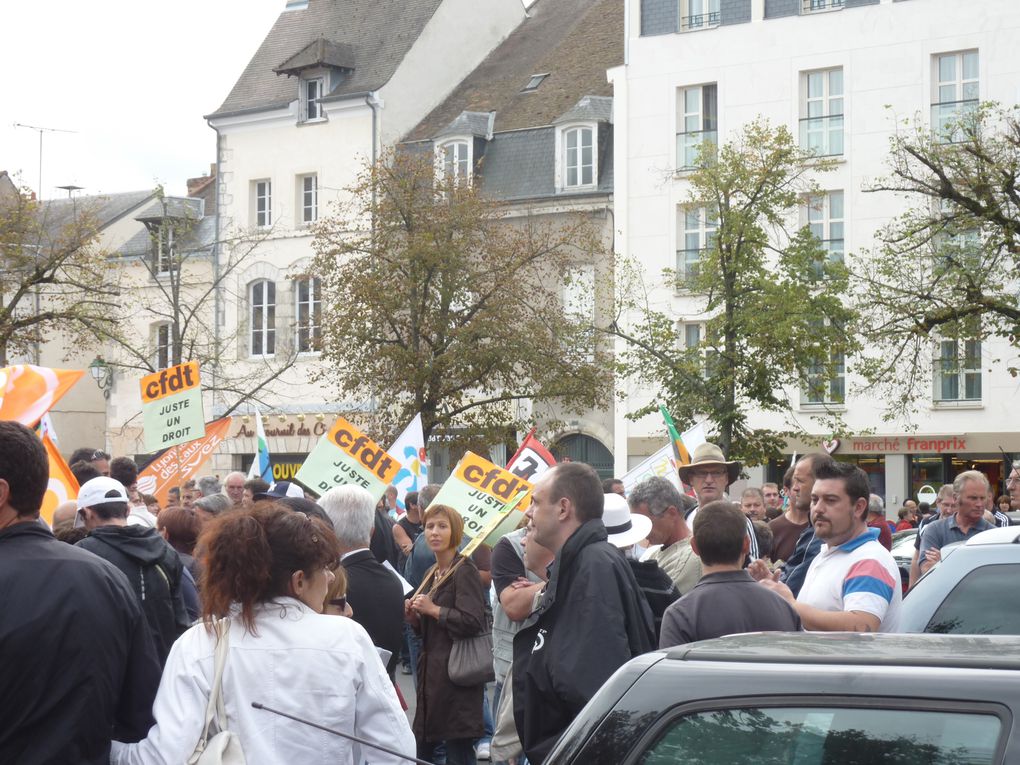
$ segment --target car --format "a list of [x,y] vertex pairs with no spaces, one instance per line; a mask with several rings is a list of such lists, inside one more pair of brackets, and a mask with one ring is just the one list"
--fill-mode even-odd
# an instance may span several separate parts
[[910,566],[915,549],[914,545],[917,534],[917,529],[907,529],[893,533],[892,540],[891,552],[899,569],[904,593],[905,594],[909,585]]
[[1003,637],[800,632],[744,634],[694,643],[638,656],[619,669],[583,708],[544,761],[545,765],[689,765],[744,763],[759,765],[841,765],[845,763],[957,763],[988,765],[1020,762],[1020,741],[1012,723],[1020,714],[1020,650],[1015,639]]
[[963,542],[942,548],[942,560],[928,570],[904,599],[900,613],[900,631],[915,633],[925,632],[947,634],[1020,635],[1020,526],[988,529]]

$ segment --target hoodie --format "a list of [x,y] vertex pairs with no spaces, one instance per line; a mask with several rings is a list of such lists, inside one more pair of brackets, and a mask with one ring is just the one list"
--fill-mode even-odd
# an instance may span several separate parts
[[111,526],[94,528],[88,537],[78,542],[77,546],[89,551],[108,561],[125,574],[146,619],[161,666],[165,663],[171,645],[190,625],[185,607],[181,585],[183,567],[179,556],[155,529],[137,525]]

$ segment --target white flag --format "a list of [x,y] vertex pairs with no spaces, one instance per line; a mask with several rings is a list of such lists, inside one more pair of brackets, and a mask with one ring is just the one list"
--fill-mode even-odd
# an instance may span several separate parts
[[421,416],[419,412],[386,452],[402,466],[392,483],[397,488],[397,506],[400,513],[404,512],[404,498],[409,491],[418,491],[428,483],[428,472]]

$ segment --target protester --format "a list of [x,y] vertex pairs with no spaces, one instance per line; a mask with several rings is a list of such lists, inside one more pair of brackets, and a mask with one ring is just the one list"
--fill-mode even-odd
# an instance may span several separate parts
[[1006,481],[1006,488],[1010,498],[1011,504],[1011,508],[1015,511],[1020,509],[1020,460],[1015,460],[1012,464],[1010,473]]
[[180,502],[181,506],[189,509],[193,507],[194,501],[200,497],[201,495],[197,488],[195,479],[189,479],[184,484],[180,492]]
[[423,534],[437,562],[427,573],[422,585],[406,603],[405,612],[410,625],[423,637],[423,659],[418,666],[417,703],[413,726],[417,742],[418,757],[432,761],[437,744],[445,741],[447,765],[475,765],[474,741],[484,734],[482,709],[484,685],[458,686],[451,681],[447,668],[454,641],[473,637],[481,633],[486,625],[484,594],[478,572],[473,562],[459,553],[458,548],[463,536],[463,521],[458,512],[445,505],[431,504],[425,512]]
[[1000,495],[996,500],[996,506],[1001,513],[1005,514],[1011,511],[1011,498],[1007,495]]
[[898,522],[896,526],[896,532],[915,528],[916,521],[909,508],[902,506],[898,512]]
[[81,447],[73,452],[68,461],[69,465],[73,465],[79,462],[85,462],[91,465],[97,470],[100,475],[106,476],[110,476],[110,455],[100,449],[94,449],[90,447]]
[[879,533],[878,540],[882,546],[891,551],[892,543],[892,535],[886,518],[884,500],[879,496],[875,494],[869,494],[868,513],[866,518],[867,524],[870,528],[878,529]]
[[773,542],[773,535],[768,523],[762,520],[752,521],[761,560],[770,562]]
[[937,513],[927,516],[918,523],[918,533],[915,537],[915,547],[910,567],[908,590],[914,586],[921,576],[920,562],[921,558],[920,554],[922,535],[927,526],[941,519],[952,517],[956,513],[957,503],[957,498],[953,484],[946,484],[941,487],[937,495],[936,502]]
[[636,544],[647,537],[652,528],[653,522],[647,515],[632,513],[625,498],[617,493],[604,494],[604,507],[603,522],[607,531],[609,543],[623,552],[632,571],[641,593],[652,611],[656,640],[659,634],[663,615],[667,608],[680,597],[681,593],[669,575],[663,571],[655,560],[638,561],[634,556]]
[[399,565],[401,553],[394,538],[395,521],[391,515],[395,516],[396,491],[395,487],[389,486],[387,490],[393,489],[392,500],[394,504],[390,507],[389,503],[390,495],[384,494],[375,509],[376,513],[370,548],[378,563],[387,562],[395,568]]
[[612,479],[607,479],[602,482],[603,493],[606,494],[614,493],[626,498],[626,493],[623,481],[617,478],[610,478]]
[[145,505],[147,510],[153,515],[158,517],[161,510],[159,501],[155,496],[146,494],[141,495],[142,500]]
[[223,489],[235,509],[242,509],[244,501],[244,494],[246,477],[245,474],[238,471],[229,472],[224,481]]
[[162,536],[178,554],[184,569],[182,573],[181,590],[189,620],[193,623],[201,614],[201,600],[196,586],[200,578],[200,567],[194,556],[197,539],[203,525],[193,510],[181,508],[171,508],[157,517],[157,528]]
[[141,495],[137,492],[138,472],[137,464],[129,457],[116,457],[110,463],[110,477],[120,482],[125,488],[129,503],[129,512],[127,520],[129,525],[139,525],[151,528],[156,528],[156,515],[149,511]]
[[79,486],[96,477],[100,477],[102,474],[93,464],[87,461],[78,461],[69,463],[69,467],[71,472]]
[[202,497],[207,497],[222,492],[222,487],[218,478],[213,475],[200,477],[197,483],[197,487]]
[[351,618],[353,614],[353,610],[347,600],[347,578],[343,567],[338,565],[332,571],[334,578],[327,591],[324,601],[322,613],[329,615]]
[[192,623],[187,615],[181,584],[183,566],[178,555],[154,528],[127,524],[128,504],[124,487],[112,478],[98,477],[81,486],[77,499],[79,511],[89,535],[76,545],[106,560],[124,573],[144,614],[160,663],[164,663],[174,641]]
[[868,528],[866,522],[870,489],[867,474],[855,465],[837,462],[827,456],[815,464],[810,510],[815,536],[824,543],[812,561],[799,594],[795,596],[788,586],[769,579],[762,580],[761,584],[775,591],[795,607],[806,629],[824,631],[897,632],[902,594],[899,570],[890,552],[877,542],[878,530]]
[[670,481],[662,477],[654,476],[643,480],[633,488],[627,500],[632,511],[650,519],[651,527],[647,537],[651,545],[661,545],[660,549],[649,553],[646,559],[655,561],[676,585],[681,596],[692,589],[701,578],[702,570],[700,561],[689,544],[690,530],[684,518],[687,512],[694,508],[695,502],[692,498],[682,495]]
[[270,488],[270,484],[259,477],[256,477],[246,480],[243,486],[243,495],[242,504],[244,508],[251,509],[255,501],[255,496],[267,492]]
[[775,482],[765,482],[761,488],[767,512],[771,510],[780,511],[776,517],[781,513],[783,499],[778,486]]
[[232,504],[227,496],[223,494],[215,494],[208,496],[203,496],[195,499],[191,508],[194,512],[203,526],[218,516],[225,511],[231,508]]
[[108,763],[111,735],[131,742],[144,736],[152,722],[151,705],[160,681],[159,666],[140,607],[125,576],[108,562],[84,550],[57,541],[37,520],[49,479],[49,463],[44,445],[31,430],[13,421],[0,421],[0,686],[0,763],[81,763],[95,765]]
[[399,552],[397,569],[402,570],[413,547],[414,541],[423,530],[421,522],[421,508],[419,504],[419,494],[416,490],[406,493],[404,500],[405,512],[396,522],[392,530],[394,541],[398,548]]
[[745,523],[741,511],[727,501],[716,501],[703,506],[695,520],[691,544],[701,560],[704,574],[694,589],[667,609],[664,616],[659,643],[660,648],[737,633],[760,631],[796,631],[801,629],[801,621],[795,609],[780,596],[759,587],[743,566],[749,547]]
[[952,485],[956,500],[956,510],[954,515],[939,520],[927,525],[921,533],[919,564],[922,574],[941,559],[941,548],[950,543],[965,541],[980,532],[995,527],[983,518],[986,499],[990,488],[987,478],[981,471],[967,470],[957,475]]
[[609,676],[626,661],[655,647],[651,610],[639,596],[634,574],[619,551],[607,542],[607,532],[602,521],[604,498],[597,473],[588,464],[561,463],[541,475],[534,485],[532,503],[526,513],[535,527],[535,540],[555,554],[548,584],[537,608],[514,638],[513,690],[514,716],[526,756],[533,765],[540,765],[561,733]]
[[284,497],[275,501],[280,505],[288,508],[295,512],[299,512],[307,516],[320,520],[329,528],[333,531],[333,522],[324,509],[315,502],[304,497]]
[[346,485],[332,488],[325,492],[318,502],[329,517],[338,540],[341,554],[340,560],[348,581],[346,592],[347,602],[352,606],[354,619],[366,629],[374,644],[391,653],[386,666],[389,675],[393,680],[403,641],[404,609],[404,591],[399,579],[376,560],[369,549],[370,538],[374,529],[374,499],[367,490],[359,486]]
[[410,756],[415,751],[413,738],[392,686],[367,633],[354,621],[321,614],[339,550],[334,534],[320,522],[268,502],[250,511],[225,514],[208,523],[202,540],[208,555],[202,584],[204,622],[189,629],[173,647],[153,709],[156,723],[144,741],[136,744],[113,744],[113,764],[187,763],[200,738],[213,675],[216,638],[210,624],[214,618],[229,619],[228,653],[222,684],[228,730],[238,736],[248,765],[308,762],[312,751],[320,761],[405,765],[406,760],[251,707],[258,700],[332,728],[342,730]]
[[72,527],[77,513],[77,501],[74,499],[61,503],[54,511],[52,522],[52,529],[55,535],[61,531]]
[[762,521],[766,520],[766,505],[763,491],[756,487],[749,487],[742,492],[740,505],[744,514],[753,521]]
[[[791,482],[789,488],[790,503],[784,514],[769,523],[773,535],[772,560],[787,562],[792,555],[801,536],[809,527],[810,487],[801,498],[796,487],[808,483],[812,463],[808,460],[803,459],[791,466]],[[796,473],[799,467],[800,473]]]

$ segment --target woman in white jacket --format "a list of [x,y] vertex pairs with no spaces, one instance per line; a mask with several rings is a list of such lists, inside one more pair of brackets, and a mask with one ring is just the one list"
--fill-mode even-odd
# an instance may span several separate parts
[[230,616],[229,650],[221,682],[229,730],[239,737],[247,765],[338,763],[406,763],[403,759],[252,707],[254,701],[413,756],[416,743],[378,653],[364,629],[352,620],[325,616],[320,611],[340,553],[333,533],[320,521],[267,502],[250,511],[228,514],[209,523],[201,541],[207,553],[203,575],[203,622],[194,626],[178,639],[170,651],[153,709],[156,722],[144,740],[134,744],[113,743],[111,763],[181,765],[189,760],[202,734],[205,713],[214,675],[215,637],[208,625],[214,617]]

